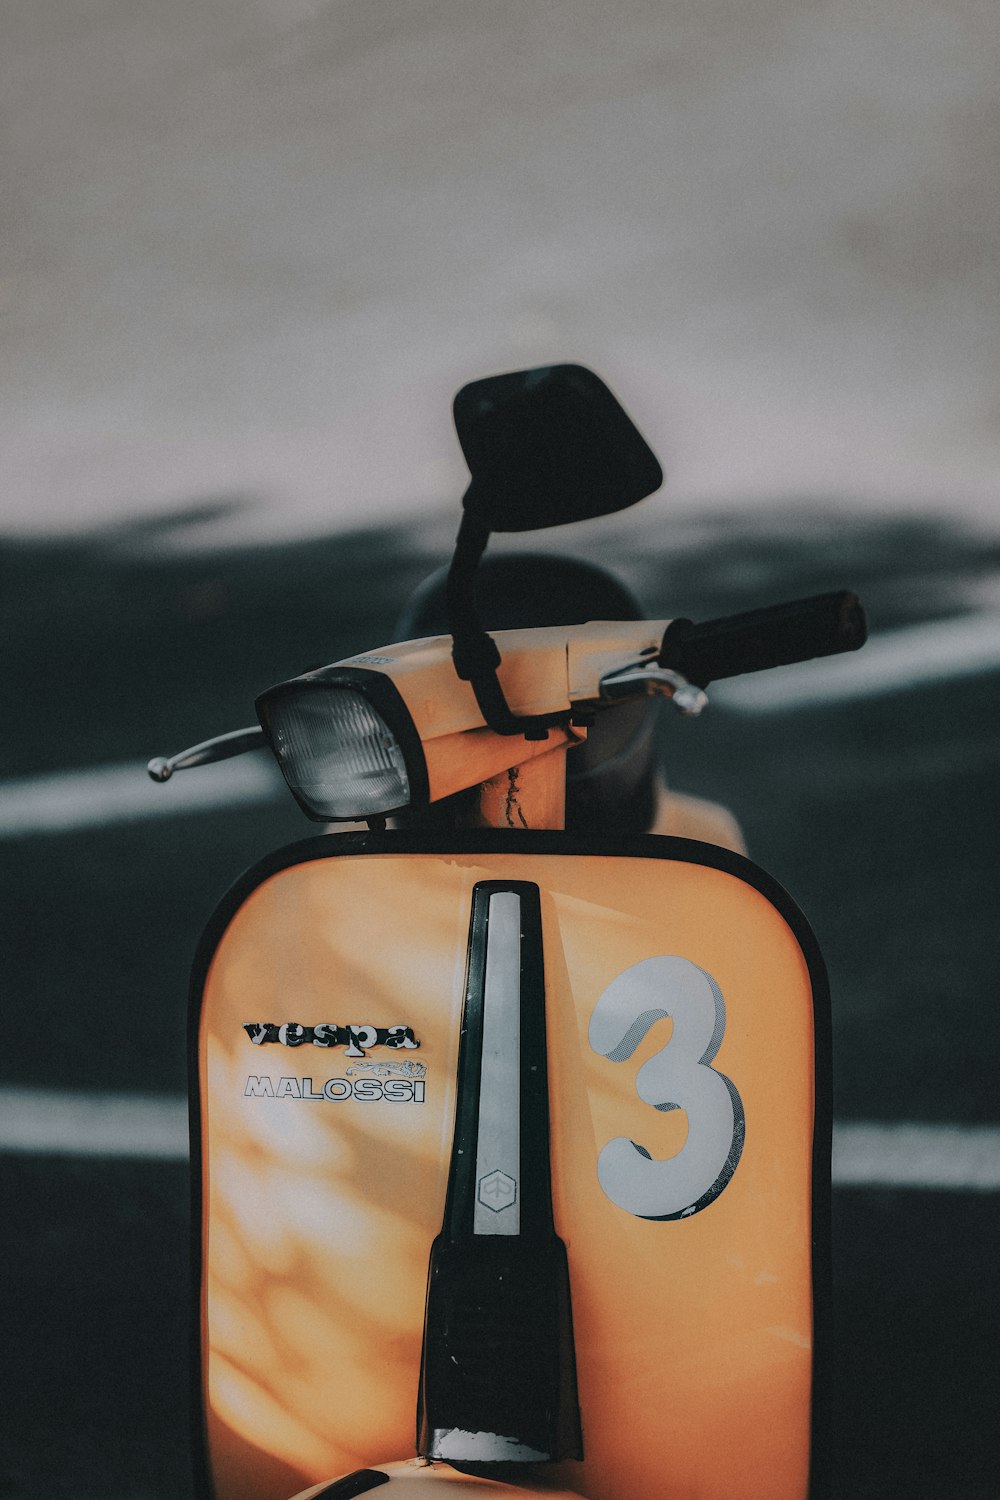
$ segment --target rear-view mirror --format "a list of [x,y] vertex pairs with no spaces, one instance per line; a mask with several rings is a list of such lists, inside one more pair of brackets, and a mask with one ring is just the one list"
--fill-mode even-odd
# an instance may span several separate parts
[[658,460],[607,386],[586,367],[566,364],[509,373],[470,383],[460,390],[454,400],[454,418],[459,440],[473,479],[464,505],[489,531],[516,532],[564,524],[622,510],[655,491],[664,479]]

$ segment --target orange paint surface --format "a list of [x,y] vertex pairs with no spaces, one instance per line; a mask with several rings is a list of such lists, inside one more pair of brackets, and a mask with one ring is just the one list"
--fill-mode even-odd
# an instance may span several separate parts
[[[442,1220],[455,1102],[455,1080],[472,887],[483,879],[533,880],[541,890],[546,977],[555,1216],[569,1259],[586,1459],[559,1466],[554,1480],[595,1500],[642,1494],[662,1500],[801,1499],[807,1490],[811,1353],[812,1008],[806,963],[789,926],[761,894],[729,873],[671,860],[522,855],[456,856],[378,854],[311,861],[279,872],[253,891],[219,943],[205,986],[200,1034],[205,1199],[203,1316],[209,1450],[218,1500],[276,1500],[345,1470],[412,1455],[428,1254]],[[615,1064],[589,1048],[589,1018],[606,984],[638,960],[664,954],[683,956],[713,975],[725,999],[728,1024],[714,1065],[739,1089],[747,1119],[745,1149],[730,1183],[709,1207],[685,1220],[639,1220],[607,1199],[596,1177],[597,1153],[613,1137],[630,1136],[656,1158],[668,1158],[684,1144],[686,1113],[655,1111],[635,1094],[636,1071],[670,1039],[670,1019],[657,1021],[631,1059]],[[343,1047],[252,1045],[245,1023],[411,1026],[421,1046],[397,1052],[379,1045],[351,1060]],[[423,1098],[338,1096],[400,1062],[423,1082]]]

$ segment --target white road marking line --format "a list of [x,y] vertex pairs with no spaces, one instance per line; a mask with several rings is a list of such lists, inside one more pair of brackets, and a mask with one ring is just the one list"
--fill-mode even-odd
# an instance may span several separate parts
[[833,1181],[838,1186],[880,1187],[991,1192],[1000,1190],[1000,1127],[939,1124],[842,1122],[834,1125],[833,1152]]
[[4,1088],[0,1090],[0,1151],[9,1153],[44,1154],[141,1159],[186,1160],[188,1156],[187,1101],[184,1097],[73,1093],[36,1089]]
[[988,613],[912,626],[872,637],[859,651],[795,664],[710,685],[709,701],[736,711],[762,714],[868,698],[906,689],[917,688],[1000,668],[1000,614]]
[[[145,1096],[73,1093],[37,1089],[0,1088],[0,1152],[36,1155],[53,1154],[106,1158],[186,1160],[188,1156],[187,1100],[182,1096]],[[844,1187],[986,1192],[1000,1191],[1000,1126],[836,1121],[833,1139],[833,1185]]]
[[0,782],[0,837],[15,837],[33,834],[59,834],[87,828],[266,801],[281,794],[285,786],[270,759],[255,753],[222,765],[199,768],[178,774],[167,784],[155,784],[147,775],[145,763],[137,761]]

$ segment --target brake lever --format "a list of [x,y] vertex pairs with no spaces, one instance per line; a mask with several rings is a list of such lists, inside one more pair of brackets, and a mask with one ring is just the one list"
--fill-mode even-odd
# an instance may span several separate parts
[[709,704],[705,692],[673,669],[659,666],[655,660],[635,663],[608,673],[599,682],[601,699],[612,702],[629,698],[659,695],[668,697],[676,709],[687,716],[697,716]]
[[249,751],[266,748],[268,743],[263,730],[258,725],[220,735],[185,750],[170,758],[157,757],[148,762],[147,771],[152,780],[161,783],[168,781],[175,772],[224,760]]

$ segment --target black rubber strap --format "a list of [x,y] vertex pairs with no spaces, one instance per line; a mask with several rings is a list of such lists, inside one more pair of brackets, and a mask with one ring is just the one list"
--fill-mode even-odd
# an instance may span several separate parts
[[488,542],[490,531],[467,509],[463,515],[445,588],[447,618],[453,640],[452,656],[458,677],[471,685],[486,724],[496,733],[505,736],[523,735],[527,740],[546,740],[549,729],[566,724],[571,716],[568,711],[542,715],[516,716],[509,707],[497,674],[502,658],[494,640],[483,628],[475,606],[473,586],[476,569]]

